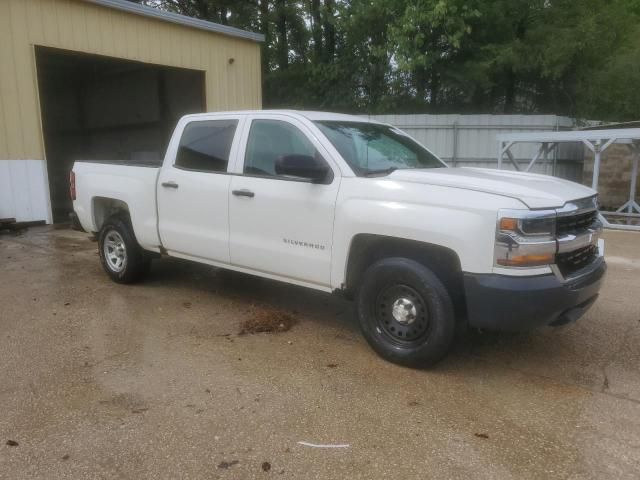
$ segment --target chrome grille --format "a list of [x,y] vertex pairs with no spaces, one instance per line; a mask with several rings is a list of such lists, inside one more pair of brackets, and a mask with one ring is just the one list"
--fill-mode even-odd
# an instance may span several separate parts
[[556,232],[559,237],[567,234],[574,233],[587,229],[596,221],[598,213],[596,210],[588,211],[588,212],[565,216],[558,216],[556,224]]
[[596,259],[598,252],[598,247],[595,245],[590,245],[570,252],[557,254],[556,257],[556,263],[563,276],[566,276],[586,266]]

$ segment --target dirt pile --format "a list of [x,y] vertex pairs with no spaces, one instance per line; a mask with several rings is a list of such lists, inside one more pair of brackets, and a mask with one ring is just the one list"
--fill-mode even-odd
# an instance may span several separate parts
[[259,333],[279,333],[288,331],[297,323],[297,319],[289,313],[282,310],[269,307],[254,306],[250,311],[246,320],[241,323],[239,335]]

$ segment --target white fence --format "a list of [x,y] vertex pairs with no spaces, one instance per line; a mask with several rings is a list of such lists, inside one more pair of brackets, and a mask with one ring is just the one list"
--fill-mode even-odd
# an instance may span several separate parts
[[[369,118],[394,125],[408,133],[426,146],[451,166],[497,167],[497,145],[496,134],[538,131],[569,130],[575,128],[575,119],[552,115],[435,115],[417,114],[415,115],[371,115]],[[580,145],[566,144],[551,153],[546,161],[540,160],[532,171],[553,175],[577,181],[582,181],[583,147]],[[525,167],[538,148],[532,145],[516,145],[512,149],[515,159]]]

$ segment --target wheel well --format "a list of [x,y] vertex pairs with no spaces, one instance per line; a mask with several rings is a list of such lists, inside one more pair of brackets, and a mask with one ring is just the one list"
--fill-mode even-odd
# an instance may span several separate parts
[[446,287],[452,299],[457,314],[466,314],[463,278],[459,257],[453,250],[434,244],[386,236],[366,234],[360,234],[355,236],[351,244],[348,260],[345,290],[346,297],[353,297],[367,268],[375,262],[384,258],[395,257],[409,258],[422,264],[434,272]]
[[127,218],[129,218],[130,214],[128,205],[121,200],[103,197],[95,197],[93,200],[93,213],[94,221],[97,231],[100,231],[106,220],[112,216],[117,214],[121,214]]

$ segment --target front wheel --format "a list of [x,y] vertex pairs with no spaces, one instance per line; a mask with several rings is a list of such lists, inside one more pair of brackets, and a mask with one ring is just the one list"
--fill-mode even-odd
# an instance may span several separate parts
[[148,271],[150,264],[150,258],[145,253],[136,240],[129,222],[121,217],[115,216],[107,220],[101,230],[98,239],[100,259],[104,269],[111,279],[119,283],[132,283],[143,278]]
[[370,266],[365,272],[357,296],[357,308],[360,325],[364,336],[375,351],[387,360],[403,365],[415,367],[433,365],[446,354],[452,345],[455,331],[455,317],[451,299],[446,288],[434,273],[423,265],[411,259],[395,257],[381,260]]

